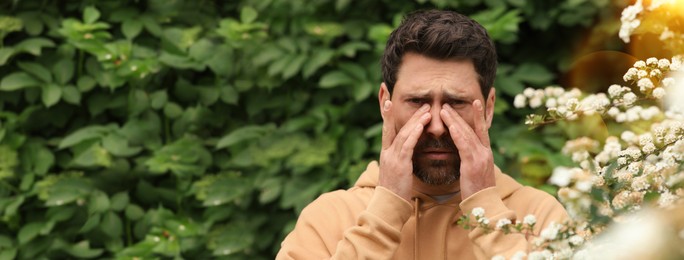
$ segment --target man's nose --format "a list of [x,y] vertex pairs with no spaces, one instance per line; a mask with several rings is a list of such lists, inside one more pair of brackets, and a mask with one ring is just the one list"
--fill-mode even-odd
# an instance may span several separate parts
[[427,126],[427,130],[426,128],[427,133],[435,137],[440,137],[444,134],[445,134],[447,130],[441,118],[440,113],[442,106],[441,104],[433,104],[430,109],[431,116],[431,120]]

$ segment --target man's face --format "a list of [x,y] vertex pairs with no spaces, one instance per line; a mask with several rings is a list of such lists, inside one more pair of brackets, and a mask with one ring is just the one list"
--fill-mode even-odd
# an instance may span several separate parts
[[[413,170],[416,177],[426,184],[439,185],[451,184],[459,180],[460,174],[460,160],[457,149],[440,115],[440,111],[443,105],[448,104],[466,121],[471,128],[475,129],[473,116],[484,116],[488,114],[486,122],[489,128],[494,100],[492,90],[486,103],[481,92],[478,80],[478,75],[471,60],[456,60],[442,61],[433,59],[414,53],[406,53],[403,58],[391,98],[396,131],[398,132],[415,112],[424,104],[430,105],[431,122],[426,126],[414,149],[413,159]],[[472,107],[473,102],[478,99],[486,105],[484,112],[479,113]]]

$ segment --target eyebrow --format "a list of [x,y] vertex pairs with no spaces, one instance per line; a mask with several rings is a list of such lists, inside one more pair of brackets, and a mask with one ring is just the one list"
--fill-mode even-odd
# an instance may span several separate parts
[[[463,95],[455,93],[445,92],[443,93],[445,101],[446,100],[465,100],[467,101],[471,99]],[[431,91],[426,91],[428,92],[416,93],[409,93],[405,94],[406,97],[411,98],[416,98],[427,99],[431,98]]]

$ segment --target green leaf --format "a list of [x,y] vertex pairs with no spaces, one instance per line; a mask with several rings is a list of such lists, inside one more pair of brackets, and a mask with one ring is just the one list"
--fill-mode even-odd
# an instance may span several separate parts
[[127,39],[131,40],[138,36],[142,30],[143,26],[143,24],[140,20],[133,18],[129,19],[127,19],[122,22],[121,28],[122,32]]
[[46,83],[51,83],[52,81],[52,76],[50,72],[45,67],[38,63],[30,62],[23,62],[19,61],[21,62],[17,62],[17,64],[21,69],[30,74],[31,74],[36,77],[42,81]]
[[100,16],[100,12],[94,7],[93,6],[89,6],[85,8],[83,14],[83,19],[84,23],[88,24],[92,24],[98,20]]
[[69,254],[77,258],[94,258],[99,256],[103,253],[104,249],[94,249],[90,248],[89,241],[85,240],[80,242],[66,248],[65,251]]
[[167,102],[168,98],[167,92],[164,90],[158,90],[160,91],[153,92],[150,96],[150,106],[154,109],[160,109],[164,107]]
[[278,178],[273,178],[265,181],[261,186],[261,192],[259,197],[259,201],[262,205],[273,201],[279,197],[281,193],[283,180]]
[[75,105],[80,105],[81,97],[81,93],[77,88],[72,85],[70,85],[62,88],[62,97],[65,102]]
[[197,61],[203,61],[208,60],[215,54],[214,45],[208,39],[202,38],[193,44],[189,49],[189,57]]
[[0,250],[0,259],[15,259],[18,249],[19,248],[3,248],[1,252]]
[[75,166],[86,167],[102,166],[103,167],[110,167],[112,163],[112,159],[111,156],[106,149],[102,148],[102,146],[98,143],[94,143],[86,149],[79,153],[74,155],[73,162]]
[[79,78],[77,82],[77,86],[81,93],[82,92],[87,92],[94,88],[97,84],[96,80],[92,77],[88,75],[84,75]]
[[36,141],[28,141],[23,147],[21,152],[22,156],[22,161],[25,166],[27,171],[42,175],[46,174],[52,166],[54,164],[55,158],[53,154],[45,145],[40,142]]
[[268,124],[266,125],[257,125],[245,126],[237,129],[226,135],[219,140],[216,146],[217,149],[225,148],[244,141],[250,140],[261,137],[269,133],[275,129],[275,124]]
[[139,147],[131,147],[127,139],[123,136],[115,133],[111,133],[103,138],[102,139],[102,144],[103,148],[107,150],[110,153],[115,156],[125,157],[129,157],[134,155],[140,152],[143,149]]
[[117,238],[121,236],[123,229],[123,225],[121,220],[119,216],[113,212],[109,212],[104,214],[104,216],[100,224],[100,228],[105,234],[111,238]]
[[18,15],[24,25],[25,30],[28,34],[33,36],[38,35],[43,31],[44,26],[39,12],[27,12]]
[[129,92],[128,99],[128,106],[129,116],[134,117],[138,115],[148,109],[150,101],[148,94],[144,91],[139,89],[134,89]]
[[32,240],[38,235],[43,227],[44,226],[42,222],[34,222],[23,225],[19,231],[17,237],[19,244],[19,245],[23,245]]
[[14,46],[15,53],[22,52],[27,52],[35,56],[40,56],[42,52],[42,48],[49,47],[53,47],[55,46],[54,42],[48,39],[44,38],[37,37],[35,38],[30,38],[23,41],[19,43]]
[[541,85],[548,84],[553,78],[553,74],[547,69],[539,64],[533,63],[525,63],[520,65],[512,76],[522,81],[532,84],[537,85]]
[[88,203],[88,214],[91,215],[106,212],[110,207],[110,200],[106,193],[100,191],[96,191],[91,194],[90,199]]
[[111,209],[115,211],[120,211],[124,209],[129,203],[130,199],[128,193],[124,191],[125,192],[120,192],[115,194],[112,198]]
[[202,175],[211,162],[211,154],[204,148],[196,137],[190,136],[186,136],[157,150],[152,157],[144,162],[151,172],[161,174],[169,171],[179,176],[186,177],[189,175]]
[[5,65],[9,58],[15,53],[15,49],[10,47],[6,47],[4,48],[0,48],[0,66]]
[[224,103],[233,105],[237,105],[239,97],[239,95],[235,89],[235,88],[229,85],[225,86],[221,86],[220,89],[220,98]]
[[354,81],[349,75],[342,71],[336,70],[338,71],[332,71],[327,73],[323,76],[321,78],[318,84],[320,88],[331,88],[336,87],[342,85],[349,85],[353,83]]
[[134,221],[138,220],[143,217],[145,213],[143,209],[139,206],[134,204],[128,204],[125,209],[125,214],[128,219]]
[[88,216],[88,217],[85,224],[80,228],[79,233],[85,233],[91,231],[91,230],[99,225],[101,221],[101,214],[95,214]]
[[62,90],[58,85],[54,84],[46,84],[42,89],[42,95],[41,95],[43,103],[46,107],[50,107],[57,103],[60,99],[62,95]]
[[181,116],[183,112],[183,108],[177,104],[173,102],[169,102],[164,105],[164,114],[169,118],[173,119],[177,118]]
[[287,79],[295,75],[300,69],[308,57],[306,55],[300,54],[289,63],[287,67],[283,70],[283,74],[282,74],[284,79]]
[[240,18],[243,24],[244,23],[251,23],[256,20],[257,16],[258,15],[256,10],[253,8],[249,6],[245,6],[247,7],[243,7],[240,14]]
[[4,77],[0,83],[0,90],[7,91],[12,91],[29,87],[35,87],[41,84],[37,79],[25,72],[14,72]]
[[63,139],[58,145],[58,149],[62,149],[76,145],[87,140],[104,137],[103,136],[111,130],[108,127],[96,125],[92,126],[84,127],[74,132]]
[[328,49],[319,50],[315,51],[312,58],[307,61],[302,70],[304,78],[308,78],[319,69],[326,64],[331,60],[335,53],[333,50]]
[[58,84],[65,85],[71,80],[74,75],[74,68],[75,66],[73,60],[69,59],[62,59],[54,65],[52,70],[55,77],[55,79]]

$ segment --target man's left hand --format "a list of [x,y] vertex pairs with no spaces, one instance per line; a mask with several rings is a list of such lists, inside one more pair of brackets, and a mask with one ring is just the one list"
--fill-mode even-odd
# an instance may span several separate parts
[[484,108],[481,100],[475,100],[472,104],[474,126],[472,127],[452,108],[447,104],[443,105],[440,114],[442,120],[446,125],[452,138],[458,150],[461,162],[460,169],[460,183],[462,199],[466,199],[475,193],[486,188],[496,186],[494,171],[493,154],[490,147],[490,142],[488,132],[488,128],[484,118]]

